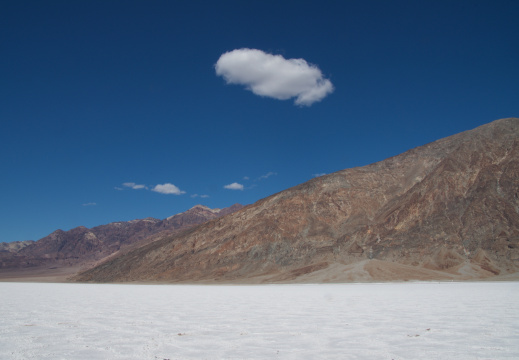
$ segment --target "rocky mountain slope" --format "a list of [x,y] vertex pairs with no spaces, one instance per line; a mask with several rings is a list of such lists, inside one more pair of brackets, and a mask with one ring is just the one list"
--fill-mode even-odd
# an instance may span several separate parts
[[519,119],[511,118],[496,121],[478,128],[445,138],[371,165],[341,171],[317,178],[259,201],[223,218],[215,219],[180,234],[164,236],[154,242],[106,262],[76,277],[77,281],[165,281],[172,282],[223,281],[264,282],[435,279],[479,279],[516,273],[519,269]]
[[243,207],[242,205],[236,204],[228,208],[222,209],[213,209],[200,205],[194,207],[185,212],[161,220],[153,218],[149,218],[124,222],[115,222],[105,225],[98,226],[91,229],[81,226],[68,231],[58,230],[39,240],[20,247],[17,251],[5,252],[0,255],[0,269],[33,268],[55,266],[65,267],[93,265],[97,261],[113,254],[123,252],[150,242],[154,240],[156,234],[172,235],[194,226],[230,213]]

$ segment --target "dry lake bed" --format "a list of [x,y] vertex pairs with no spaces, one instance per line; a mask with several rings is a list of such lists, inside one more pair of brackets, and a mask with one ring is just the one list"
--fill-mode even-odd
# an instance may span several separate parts
[[273,359],[519,359],[519,282],[496,282],[434,283],[421,283],[233,286],[64,284],[34,283],[0,283],[0,359]]

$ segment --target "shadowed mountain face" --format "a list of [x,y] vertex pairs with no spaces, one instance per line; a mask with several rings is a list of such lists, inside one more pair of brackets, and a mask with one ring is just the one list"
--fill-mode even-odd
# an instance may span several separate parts
[[9,269],[48,266],[52,265],[59,266],[86,266],[115,253],[123,252],[155,240],[155,236],[160,233],[162,236],[175,234],[191,227],[227,214],[241,208],[241,205],[237,204],[225,209],[211,209],[204,206],[198,205],[183,213],[175,215],[163,220],[149,218],[124,222],[116,222],[95,227],[91,229],[81,226],[68,231],[58,230],[36,242],[32,242],[16,251],[0,253],[0,268]]
[[81,281],[206,281],[210,280],[260,282],[293,281],[345,281],[359,279],[377,280],[426,279],[459,279],[482,278],[517,272],[519,268],[519,118],[500,120],[411,150],[400,155],[371,165],[341,171],[317,178],[259,201],[228,216],[210,221],[181,234],[165,236],[152,243],[106,262],[75,278]]

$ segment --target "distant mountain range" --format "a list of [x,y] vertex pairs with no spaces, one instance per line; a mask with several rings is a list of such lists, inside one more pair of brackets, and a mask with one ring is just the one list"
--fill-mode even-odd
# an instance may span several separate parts
[[211,220],[181,233],[161,235],[148,244],[111,259],[75,277],[78,281],[112,282],[117,281],[216,282],[320,282],[406,280],[411,279],[434,280],[463,280],[513,276],[519,270],[519,119],[509,117],[408,151],[400,155],[367,166],[344,170],[317,178],[259,201],[227,216]]
[[68,231],[58,230],[37,241],[5,243],[0,244],[0,269],[15,269],[26,268],[41,272],[50,267],[88,267],[93,265],[98,261],[114,254],[119,254],[152,241],[158,236],[171,236],[198,224],[220,217],[242,208],[241,204],[236,204],[228,208],[222,209],[211,209],[202,205],[198,205],[182,213],[161,220],[153,218],[149,218],[124,222],[115,222],[105,225],[98,226],[91,229],[81,226]]

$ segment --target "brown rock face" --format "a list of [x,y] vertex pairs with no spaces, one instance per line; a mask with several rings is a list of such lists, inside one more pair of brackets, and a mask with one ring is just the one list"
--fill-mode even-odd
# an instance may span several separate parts
[[168,236],[98,266],[76,277],[81,281],[207,281],[212,280],[258,282],[281,281],[324,281],[420,279],[458,279],[481,278],[517,272],[519,263],[519,119],[511,118],[501,120],[416,148],[394,157],[368,166],[350,169],[317,178],[259,201],[223,218],[216,219],[177,235]]
[[14,269],[18,268],[58,266],[62,267],[73,266],[88,266],[99,260],[118,252],[124,252],[155,240],[155,235],[162,234],[162,236],[175,234],[191,227],[233,212],[243,206],[236,204],[229,208],[223,209],[211,209],[202,205],[198,205],[187,211],[162,220],[150,218],[125,222],[116,222],[95,227],[91,229],[81,226],[68,231],[57,230],[46,237],[22,247],[18,251],[2,252],[0,258],[0,269]]

